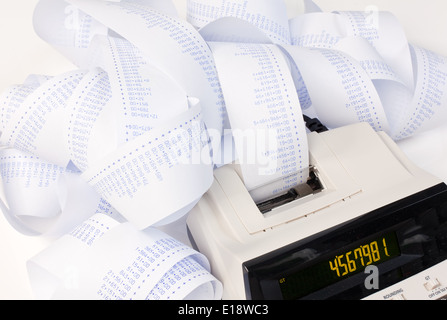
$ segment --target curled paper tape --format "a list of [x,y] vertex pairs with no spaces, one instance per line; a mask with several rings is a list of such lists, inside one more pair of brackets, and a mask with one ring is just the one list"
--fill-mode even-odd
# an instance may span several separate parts
[[[289,20],[288,26],[284,22],[284,12],[278,12],[283,5],[283,1],[274,1],[267,17],[263,14],[266,5],[263,1],[258,3],[242,1],[224,1],[218,4],[208,0],[189,0],[187,17],[209,41],[240,41],[262,43],[270,42],[282,47],[288,56],[302,108],[311,114],[316,114],[328,127],[333,128],[360,121],[369,123],[377,130],[385,130],[394,140],[400,140],[437,125],[445,119],[446,88],[447,84],[446,79],[447,62],[446,58],[428,50],[409,44],[401,27],[396,18],[389,12],[323,12],[313,1],[305,1],[306,12]],[[247,27],[243,37],[230,39],[232,21],[229,17],[242,21],[256,27],[256,32]],[[286,28],[289,40],[281,36]],[[252,39],[245,33],[253,33]]]
[[1,149],[0,154],[0,170],[3,186],[4,200],[0,201],[1,208],[6,218],[16,230],[27,235],[44,235],[51,238],[57,238],[70,231],[84,220],[94,214],[101,213],[111,216],[120,221],[124,221],[121,215],[90,186],[80,177],[79,173],[57,165],[16,149]]
[[[56,76],[32,75],[20,85],[13,85],[0,95],[0,166],[4,196],[0,204],[6,217],[16,229],[25,234],[61,236],[99,212],[120,222],[115,236],[100,238],[103,245],[120,247],[119,239],[125,231],[135,235],[135,244],[141,241],[138,230],[151,229],[169,223],[188,213],[211,185],[214,168],[233,162],[239,167],[242,180],[256,201],[273,196],[307,179],[309,162],[303,114],[317,116],[329,129],[357,122],[367,122],[376,130],[384,130],[395,140],[403,139],[446,121],[447,59],[428,50],[409,44],[401,27],[394,16],[385,12],[323,12],[313,1],[305,0],[306,12],[289,20],[283,0],[187,0],[186,20],[179,17],[173,2],[164,0],[40,0],[34,12],[34,27],[38,35],[62,53],[76,66],[75,70]],[[73,297],[101,297],[88,289],[86,267],[75,262],[79,288],[71,291],[61,284],[65,267],[48,276],[48,282],[55,285],[50,295],[48,287],[42,296]],[[205,291],[218,298],[220,287],[201,267],[204,258],[192,253],[167,267],[157,281],[173,270],[185,269],[203,274]],[[137,298],[167,297],[148,288]],[[34,260],[35,265],[47,265],[44,254]],[[57,246],[70,245],[71,240],[62,240]],[[102,278],[106,271],[98,260]],[[126,266],[117,264],[114,274]],[[172,297],[189,297],[186,292]],[[97,282],[96,290],[106,284]]]
[[116,300],[145,300],[218,299],[222,296],[222,284],[210,274],[209,264],[204,256],[153,227],[141,232],[129,223],[120,223],[105,214],[97,214],[88,219],[72,231],[55,241],[47,248],[27,262],[31,285],[38,299],[93,299]]

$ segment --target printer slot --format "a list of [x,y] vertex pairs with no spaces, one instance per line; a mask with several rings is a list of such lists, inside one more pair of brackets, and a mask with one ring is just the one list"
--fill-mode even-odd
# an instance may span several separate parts
[[271,211],[276,208],[300,198],[313,194],[317,193],[323,190],[323,186],[314,167],[309,167],[309,177],[306,182],[306,183],[298,185],[288,190],[287,193],[283,194],[271,199],[257,203],[256,204],[260,212],[264,214]]

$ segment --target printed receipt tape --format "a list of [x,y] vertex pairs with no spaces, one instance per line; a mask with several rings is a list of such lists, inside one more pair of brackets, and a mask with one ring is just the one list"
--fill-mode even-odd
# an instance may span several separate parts
[[255,201],[265,199],[305,180],[309,161],[302,113],[318,117],[329,129],[361,121],[368,122],[374,129],[387,131],[396,141],[446,121],[447,59],[432,52],[409,44],[396,18],[385,12],[323,12],[313,1],[305,0],[307,12],[289,20],[282,0],[223,0],[218,3],[208,0],[187,0],[187,21],[178,16],[172,1],[150,0],[105,1],[101,0],[41,0],[35,9],[34,26],[38,35],[70,59],[78,69],[56,76],[32,75],[20,85],[11,86],[0,97],[0,166],[4,195],[0,203],[5,216],[17,230],[26,234],[61,236],[93,215],[101,214],[111,216],[121,223],[131,222],[138,230],[166,224],[186,214],[213,182],[213,169],[233,161],[240,167],[241,176]]
[[[305,1],[307,12],[289,20],[289,24],[277,20],[281,15],[277,13],[277,9],[282,7],[282,1],[277,1],[271,6],[268,17],[261,15],[267,5],[265,1],[226,1],[218,4],[210,0],[189,0],[187,17],[196,27],[205,30],[204,38],[214,41],[228,41],[228,35],[224,29],[226,16],[238,18],[255,26],[264,31],[270,42],[280,46],[288,57],[302,109],[312,115],[316,115],[326,126],[333,128],[360,121],[370,123],[374,129],[387,131],[396,141],[405,138],[444,122],[446,118],[446,109],[442,107],[446,102],[447,72],[447,62],[446,58],[408,43],[404,33],[396,18],[388,12],[324,12],[312,1]],[[264,43],[268,41],[257,34],[254,38]],[[283,35],[285,29],[289,34],[289,43]],[[219,24],[220,30],[213,29],[212,24]],[[259,4],[258,12],[252,8]],[[271,35],[273,29],[277,34]]]
[[20,232],[27,235],[45,235],[52,238],[57,238],[70,231],[76,226],[92,215],[98,213],[103,213],[113,217],[119,221],[124,221],[121,215],[75,172],[42,160],[34,156],[15,149],[1,149],[0,154],[0,167],[3,185],[3,192],[8,202],[0,201],[1,208],[7,220]]
[[[286,60],[279,47],[272,44],[234,43],[210,42],[209,44],[213,52],[222,86],[230,122],[234,129],[233,136],[238,157],[246,187],[255,201],[260,201],[271,197],[272,189],[279,193],[285,192],[292,187],[307,182],[309,162],[306,134],[299,101],[296,90],[289,90],[295,86]],[[238,74],[238,70],[244,70],[238,77],[237,85],[234,85],[234,75]],[[252,131],[251,141],[245,134]],[[253,155],[253,146],[256,146],[255,159]]]
[[42,299],[95,299],[118,300],[203,299],[220,299],[222,295],[222,284],[210,274],[209,263],[203,255],[156,229],[150,228],[144,231],[137,230],[131,223],[119,223],[110,217],[103,214],[96,214],[69,233],[55,241],[50,246],[28,261],[27,265],[31,284],[37,298]]

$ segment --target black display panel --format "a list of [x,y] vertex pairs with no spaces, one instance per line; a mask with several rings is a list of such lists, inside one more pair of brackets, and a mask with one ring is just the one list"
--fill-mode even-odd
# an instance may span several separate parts
[[391,232],[366,240],[364,239],[346,249],[341,250],[320,262],[286,276],[282,277],[278,280],[283,298],[288,300],[295,299],[345,279],[357,273],[364,271],[369,264],[377,265],[394,258],[400,256],[400,249],[395,232]]
[[361,299],[377,291],[365,287],[364,283],[366,276],[364,269],[371,264],[376,265],[380,273],[378,291],[447,259],[447,186],[443,183],[366,214],[356,219],[307,238],[247,262],[243,264],[247,293],[247,297],[254,299]]

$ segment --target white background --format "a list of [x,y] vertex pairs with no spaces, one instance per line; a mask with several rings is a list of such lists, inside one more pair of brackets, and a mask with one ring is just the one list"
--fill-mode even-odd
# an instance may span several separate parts
[[[0,58],[0,93],[9,85],[22,83],[29,74],[39,74],[56,75],[75,68],[66,59],[35,35],[32,23],[32,16],[34,7],[38,0],[13,0],[9,1],[0,1],[0,39],[1,43]],[[395,14],[403,26],[409,42],[413,43],[441,54],[447,56],[447,1],[443,0],[314,0],[324,11],[345,10],[358,10],[362,11],[371,6],[376,6],[378,10],[389,11]],[[44,239],[24,236],[13,230],[0,213],[0,299],[33,299],[29,284],[25,264],[26,260],[43,249],[49,243]],[[447,125],[399,143],[402,148],[413,161],[421,167],[447,181]],[[302,0],[286,0],[290,18],[302,12],[303,8]],[[186,0],[174,0],[180,14],[184,16]]]

